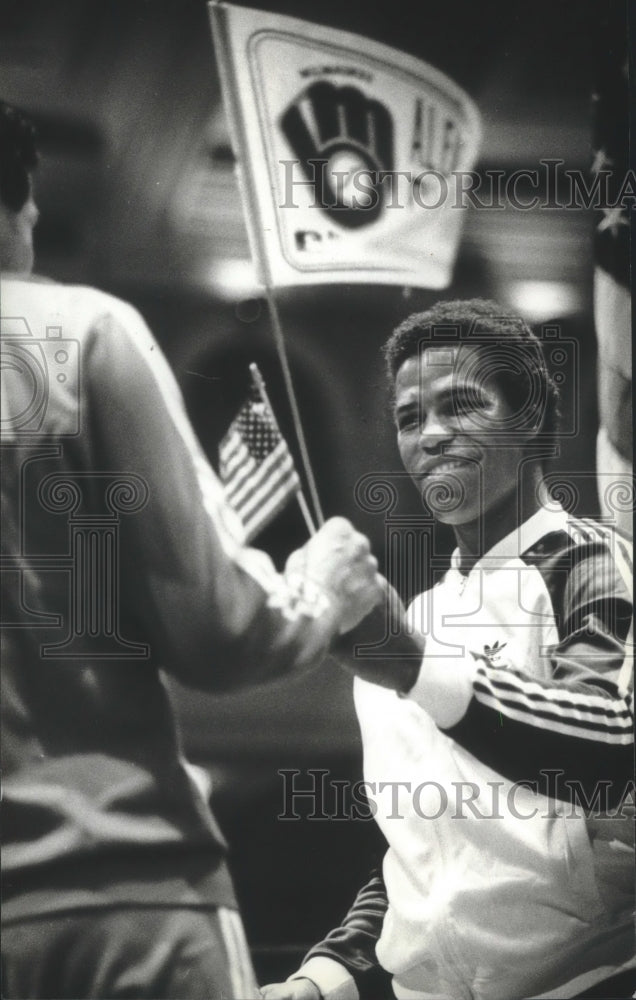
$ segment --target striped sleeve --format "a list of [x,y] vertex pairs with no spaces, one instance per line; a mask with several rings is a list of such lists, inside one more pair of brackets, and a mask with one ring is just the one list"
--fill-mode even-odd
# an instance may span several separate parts
[[392,996],[390,989],[391,976],[379,965],[375,952],[375,947],[380,936],[388,902],[382,874],[379,868],[373,870],[368,881],[358,893],[352,906],[339,927],[334,929],[308,953],[296,977],[308,976],[321,988],[322,984],[317,981],[318,958],[326,958],[338,963],[347,971],[354,981],[361,1000],[377,1000],[385,996]]
[[590,804],[595,798],[599,807],[615,808],[633,786],[634,764],[633,696],[630,666],[632,657],[631,600],[628,588],[631,564],[625,543],[590,525],[580,523],[578,538],[570,537],[567,544],[526,554],[526,561],[541,572],[552,600],[560,639],[551,652],[552,677],[546,682],[510,663],[498,668],[479,658],[473,681],[473,695],[463,719],[446,731],[448,735],[509,780],[542,783],[547,775],[558,773],[565,798],[575,783]]

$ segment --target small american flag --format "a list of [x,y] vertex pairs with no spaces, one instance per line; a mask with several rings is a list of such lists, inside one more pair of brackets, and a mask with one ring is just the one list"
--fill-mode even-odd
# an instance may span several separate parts
[[274,518],[301,486],[287,443],[282,436],[268,404],[258,396],[258,390],[254,386],[251,396],[242,406],[229,428],[219,447],[220,475],[228,501],[239,516],[245,528],[246,540],[250,541]]

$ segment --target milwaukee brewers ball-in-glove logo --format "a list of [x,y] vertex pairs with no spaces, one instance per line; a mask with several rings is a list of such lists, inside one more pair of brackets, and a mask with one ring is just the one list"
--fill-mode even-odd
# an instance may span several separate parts
[[393,125],[389,110],[378,101],[370,99],[352,85],[338,87],[322,80],[313,84],[297,97],[281,118],[282,131],[297,157],[304,175],[314,186],[316,204],[343,227],[354,228],[372,223],[381,212],[383,203],[382,178],[380,172],[393,170]]

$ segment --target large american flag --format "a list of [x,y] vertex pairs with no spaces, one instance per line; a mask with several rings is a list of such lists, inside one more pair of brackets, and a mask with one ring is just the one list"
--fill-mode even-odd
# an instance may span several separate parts
[[629,259],[630,225],[631,212],[628,203],[621,204],[618,197],[628,169],[628,143],[629,109],[626,6],[619,0],[611,0],[603,11],[598,38],[599,52],[598,78],[593,104],[593,173],[607,176],[608,203],[597,208],[595,236],[595,322],[599,351],[599,396],[600,428],[597,443],[597,463],[601,512],[627,534],[631,534],[633,503],[616,504],[616,486],[622,486],[625,499],[633,497],[632,459],[632,412],[631,309]]
[[253,539],[279,512],[293,495],[300,490],[301,484],[289,449],[266,402],[259,397],[257,388],[253,388],[250,397],[242,406],[229,428],[219,447],[219,471],[227,498],[244,525],[247,541]]

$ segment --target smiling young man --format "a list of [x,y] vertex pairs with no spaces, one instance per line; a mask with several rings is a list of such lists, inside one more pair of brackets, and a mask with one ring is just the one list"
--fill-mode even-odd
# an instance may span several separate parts
[[453,527],[457,545],[445,576],[412,603],[408,615],[425,648],[422,661],[391,691],[376,667],[359,663],[354,695],[363,738],[365,776],[376,819],[389,843],[382,867],[364,887],[342,925],[311,951],[300,970],[286,983],[264,988],[267,1000],[329,1000],[386,995],[413,1000],[516,1000],[533,997],[631,997],[634,974],[632,782],[633,756],[629,557],[625,541],[603,524],[572,518],[546,493],[542,464],[556,436],[557,394],[538,341],[522,319],[506,316],[494,302],[444,302],[405,321],[388,340],[386,351],[401,458],[432,517]]

